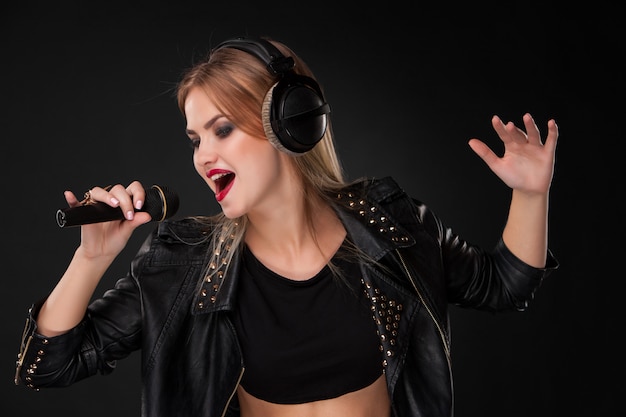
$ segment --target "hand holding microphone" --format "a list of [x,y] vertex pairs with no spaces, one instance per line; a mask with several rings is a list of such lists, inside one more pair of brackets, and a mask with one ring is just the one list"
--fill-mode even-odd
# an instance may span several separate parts
[[[125,219],[123,211],[120,207],[113,207],[105,203],[91,200],[88,192],[84,201],[79,205],[63,209],[57,210],[56,216],[57,224],[61,227],[69,227],[115,220],[121,220]],[[154,185],[145,191],[145,201],[141,209],[135,209],[136,212],[147,212],[151,217],[151,221],[162,221],[174,215],[178,209],[179,205],[179,199],[177,194],[166,186]]]

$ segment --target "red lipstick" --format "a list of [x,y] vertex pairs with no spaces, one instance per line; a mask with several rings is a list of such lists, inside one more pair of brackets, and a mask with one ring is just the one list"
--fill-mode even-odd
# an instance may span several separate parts
[[235,174],[231,171],[220,169],[212,169],[207,173],[207,177],[214,182],[215,186],[215,195],[218,202],[222,201],[228,193],[232,186],[235,178]]

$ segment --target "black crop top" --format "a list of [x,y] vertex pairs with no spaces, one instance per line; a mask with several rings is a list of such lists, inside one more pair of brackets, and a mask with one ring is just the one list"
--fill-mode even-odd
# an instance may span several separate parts
[[376,328],[369,305],[362,292],[358,265],[335,255],[334,262],[344,273],[348,283],[333,276],[328,266],[308,280],[298,281],[285,278],[268,269],[244,246],[238,302],[235,325],[242,349],[245,369],[241,384],[246,391],[256,397],[272,403],[293,404],[333,398],[368,386],[382,374],[382,362]]

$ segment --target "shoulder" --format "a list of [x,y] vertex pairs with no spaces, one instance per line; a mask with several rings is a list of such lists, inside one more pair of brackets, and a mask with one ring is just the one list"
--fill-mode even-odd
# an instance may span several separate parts
[[343,196],[367,198],[372,201],[383,201],[396,196],[404,195],[405,193],[401,186],[396,181],[393,177],[387,176],[388,177],[374,178],[361,178],[349,183],[339,192],[337,197],[340,198]]
[[139,250],[133,262],[135,267],[152,265],[177,264],[181,265],[188,264],[203,263],[211,242],[211,234],[214,229],[211,218],[206,217],[187,217],[179,219],[167,219],[159,223],[148,236]]
[[349,184],[335,196],[336,204],[348,212],[364,221],[371,226],[385,226],[380,230],[402,230],[410,236],[424,231],[434,236],[440,236],[445,228],[438,216],[421,200],[406,193],[403,187],[392,177],[388,177],[360,179]]
[[188,217],[177,219],[168,219],[159,223],[153,234],[155,238],[164,243],[168,243],[173,244],[177,243],[191,245],[197,245],[203,242],[208,241],[214,229],[215,222],[212,217],[198,216],[200,217]]
[[384,206],[403,201],[413,205],[422,206],[423,202],[416,198],[407,194],[402,186],[391,176],[376,178],[364,178],[356,180],[348,184],[334,196],[339,201],[343,200],[344,203],[350,204],[351,199],[361,199],[375,205]]
[[420,202],[409,196],[401,186],[391,177],[384,177],[380,178],[367,178],[352,182],[333,195],[335,205],[349,217],[355,218],[367,228],[385,240],[391,241],[393,245],[408,246],[413,245],[415,234],[421,232],[423,228],[420,216]]
[[404,215],[408,214],[412,217],[416,215],[421,218],[426,208],[422,201],[407,194],[403,188],[399,185],[393,177],[388,176],[380,178],[366,178],[358,180],[348,184],[334,196],[336,203],[349,209],[362,213],[362,208],[373,212],[378,210],[396,212]]

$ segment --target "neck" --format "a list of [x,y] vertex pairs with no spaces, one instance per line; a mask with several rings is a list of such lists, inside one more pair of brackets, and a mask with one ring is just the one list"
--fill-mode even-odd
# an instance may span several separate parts
[[258,259],[268,267],[283,276],[294,279],[307,279],[314,275],[330,260],[345,238],[345,230],[333,209],[329,206],[319,197],[307,195],[310,200],[311,220],[307,214],[306,201],[303,194],[291,197],[271,211],[249,213],[245,241],[248,246]]
[[[267,247],[271,247],[275,250],[295,250],[300,247],[306,246],[307,242],[314,240],[314,226],[310,224],[307,205],[304,193],[298,192],[293,192],[286,198],[281,198],[280,203],[267,207],[263,210],[256,210],[247,214],[248,222],[245,239],[248,244],[255,242],[260,243]],[[314,201],[312,211],[318,210],[322,203]]]

